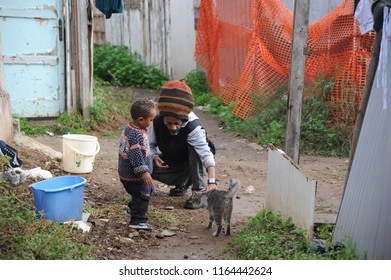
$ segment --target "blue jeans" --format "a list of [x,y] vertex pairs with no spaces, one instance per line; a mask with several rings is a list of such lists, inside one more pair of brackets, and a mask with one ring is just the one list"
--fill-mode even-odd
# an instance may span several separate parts
[[146,185],[143,181],[137,182],[128,182],[121,180],[122,183],[125,189],[132,197],[128,204],[131,213],[131,217],[130,224],[135,225],[141,223],[146,223],[148,220],[148,215],[147,215],[149,204],[153,191],[153,186]]

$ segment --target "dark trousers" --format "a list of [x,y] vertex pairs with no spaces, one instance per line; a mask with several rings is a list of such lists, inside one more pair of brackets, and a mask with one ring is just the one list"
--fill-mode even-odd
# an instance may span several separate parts
[[131,217],[130,224],[135,225],[141,223],[146,223],[148,220],[148,215],[147,215],[149,204],[153,191],[153,186],[147,186],[143,181],[139,182],[128,182],[121,180],[122,183],[125,189],[132,197],[128,204],[131,213]]
[[204,181],[204,169],[200,158],[192,146],[188,146],[189,154],[188,161],[179,163],[175,163],[171,162],[165,160],[164,155],[159,156],[169,165],[169,169],[160,169],[156,167],[153,168],[152,178],[168,185],[183,186],[188,186],[192,185],[192,190],[199,190],[203,188],[205,184]]

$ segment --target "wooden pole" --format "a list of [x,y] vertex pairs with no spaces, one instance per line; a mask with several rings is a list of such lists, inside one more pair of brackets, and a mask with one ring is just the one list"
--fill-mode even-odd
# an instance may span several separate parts
[[288,102],[286,128],[285,152],[287,153],[296,164],[299,164],[299,147],[301,128],[301,123],[302,105],[304,85],[305,65],[307,50],[308,27],[310,0],[295,0],[294,14],[293,33],[291,56],[291,64],[289,82]]

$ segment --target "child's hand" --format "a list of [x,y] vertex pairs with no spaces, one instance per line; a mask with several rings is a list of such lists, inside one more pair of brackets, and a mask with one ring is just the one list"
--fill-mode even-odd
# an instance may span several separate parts
[[149,172],[145,172],[142,174],[142,178],[145,184],[149,186],[152,186],[152,178]]

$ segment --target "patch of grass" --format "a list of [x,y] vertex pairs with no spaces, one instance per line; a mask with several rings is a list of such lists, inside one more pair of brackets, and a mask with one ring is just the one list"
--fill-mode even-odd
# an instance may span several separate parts
[[70,225],[61,225],[54,222],[42,219],[37,219],[31,199],[31,195],[28,191],[20,185],[11,187],[4,183],[0,183],[0,249],[0,259],[21,260],[70,260],[93,259],[94,257],[91,252],[92,246],[88,246],[80,242],[78,237],[82,235],[80,231],[74,228]]
[[0,173],[1,173],[8,170],[10,168],[9,164],[10,160],[10,157],[6,156],[0,154]]
[[304,235],[306,231],[296,227],[290,218],[283,220],[280,214],[274,214],[268,209],[264,209],[251,219],[247,225],[238,232],[233,241],[226,249],[235,252],[237,259],[250,260],[304,260],[327,259],[357,259],[350,247],[341,247],[333,246],[329,237],[326,241],[326,245],[323,252],[319,252]]
[[[46,128],[38,125],[35,125],[27,120],[26,118],[19,118],[20,130],[27,135],[42,135],[46,134]],[[15,118],[18,118],[16,115]]]
[[[39,135],[46,134],[46,131],[50,131],[57,135],[63,135],[68,133],[75,134],[87,134],[94,133],[101,134],[105,136],[110,136],[122,133],[118,129],[118,124],[129,122],[129,110],[134,98],[133,91],[129,88],[124,90],[119,94],[113,93],[113,87],[107,83],[99,79],[94,79],[94,102],[90,109],[91,117],[87,120],[77,109],[72,115],[65,112],[59,116],[55,122],[55,124],[49,127],[43,127],[30,122],[26,119],[20,119],[21,129],[22,132],[27,135]],[[114,132],[113,128],[118,131]]]
[[167,211],[163,211],[159,209],[152,206],[148,209],[149,223],[153,224],[155,227],[160,228],[164,228],[176,223],[178,223],[176,219],[172,214]]

